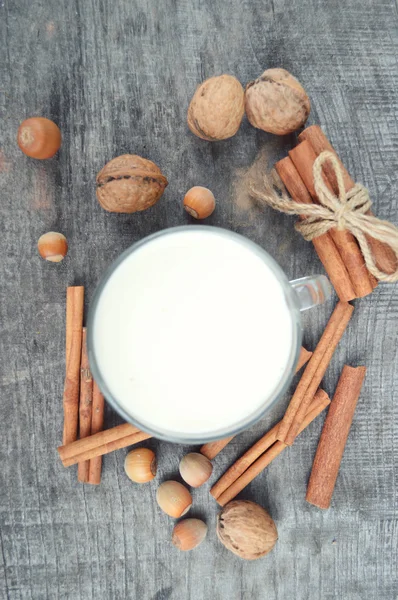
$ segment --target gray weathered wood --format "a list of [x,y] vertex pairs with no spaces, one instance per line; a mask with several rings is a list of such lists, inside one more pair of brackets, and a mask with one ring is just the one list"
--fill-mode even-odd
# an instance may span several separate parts
[[[380,286],[371,297],[356,302],[356,314],[325,378],[325,389],[332,394],[343,363],[369,365],[369,372],[357,410],[330,511],[324,513],[304,503],[306,484],[323,419],[319,419],[241,495],[265,505],[277,523],[280,540],[268,558],[247,564],[226,551],[216,539],[214,528],[217,508],[206,487],[194,491],[194,514],[205,517],[210,530],[207,541],[193,553],[181,554],[169,544],[173,522],[155,507],[156,482],[137,488],[123,475],[124,450],[105,457],[103,484],[98,488],[78,485],[74,468],[64,471],[56,454],[62,431],[61,393],[63,387],[65,287],[74,283],[86,285],[88,303],[104,267],[133,242],[156,230],[190,221],[181,209],[182,194],[195,183],[209,186],[217,196],[218,208],[209,223],[241,232],[268,249],[292,278],[322,269],[311,247],[298,237],[289,218],[253,207],[245,208],[234,192],[233,181],[264,147],[271,163],[284,155],[294,138],[279,139],[254,130],[246,121],[234,139],[210,145],[189,134],[185,120],[187,105],[197,83],[208,76],[229,71],[245,83],[270,66],[283,66],[295,74],[312,95],[311,121],[322,123],[350,171],[370,188],[379,215],[398,224],[398,16],[394,0],[356,0],[320,2],[313,0],[208,0],[172,1],[0,0],[1,53],[0,58],[0,192],[0,600],[34,599],[241,600],[396,599],[398,594],[398,462],[397,355],[398,307],[397,286]],[[139,215],[112,215],[102,211],[94,196],[94,176],[107,160],[128,151],[153,159],[169,177],[169,186],[159,205]],[[15,142],[19,121],[34,114],[50,117],[62,127],[63,147],[55,159],[39,162],[23,156]],[[70,243],[70,254],[61,265],[52,265],[40,260],[36,250],[37,237],[50,229],[64,232]],[[282,413],[287,398],[257,426],[237,438],[215,461],[215,477]],[[159,456],[159,481],[176,473],[179,459],[188,448],[151,441]],[[305,316],[305,341],[313,348],[330,313],[330,306]],[[119,422],[119,417],[107,409],[106,426]]]

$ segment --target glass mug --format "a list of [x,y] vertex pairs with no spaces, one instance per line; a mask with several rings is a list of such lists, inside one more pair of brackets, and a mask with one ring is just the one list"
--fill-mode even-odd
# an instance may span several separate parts
[[143,239],[129,248],[112,264],[99,283],[90,308],[87,328],[89,358],[93,376],[107,400],[125,420],[158,438],[173,442],[198,444],[234,435],[254,424],[282,397],[293,377],[301,348],[302,332],[300,312],[322,303],[331,296],[331,287],[327,278],[321,275],[289,281],[281,268],[265,250],[243,236],[220,228],[195,225],[166,229]]

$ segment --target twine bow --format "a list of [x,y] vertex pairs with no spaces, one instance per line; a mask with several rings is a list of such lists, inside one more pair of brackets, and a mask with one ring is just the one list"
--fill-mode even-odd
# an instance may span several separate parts
[[[262,192],[252,189],[253,195],[278,211],[293,215],[305,215],[302,221],[298,222],[295,226],[305,239],[309,241],[327,232],[332,228],[349,230],[357,240],[363,255],[367,268],[378,280],[386,282],[398,282],[398,228],[389,222],[365,214],[370,208],[372,203],[367,189],[358,183],[346,193],[341,166],[334,154],[328,151],[323,151],[317,158],[313,167],[314,183],[316,194],[321,204],[312,204],[298,203],[292,200],[282,188],[276,179],[277,175],[274,173],[274,184],[272,189],[268,184]],[[377,267],[367,236],[371,237],[389,246],[397,257],[397,269],[392,273],[387,273],[382,271]],[[322,171],[323,166],[327,160],[331,163],[336,176],[338,187],[338,196],[327,187]]]

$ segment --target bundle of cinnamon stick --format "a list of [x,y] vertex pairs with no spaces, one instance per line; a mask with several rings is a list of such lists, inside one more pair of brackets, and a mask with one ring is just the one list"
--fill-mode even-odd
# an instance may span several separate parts
[[[314,247],[341,301],[348,301],[370,294],[377,285],[377,281],[368,271],[358,243],[351,233],[345,230],[338,230],[334,228],[313,240]],[[332,152],[338,159],[343,174],[344,184],[347,192],[354,187],[354,182],[338,157],[336,152],[320,127],[315,125],[307,128],[299,135],[299,144],[289,152],[289,156],[276,163],[275,167],[288,192],[294,201],[307,204],[311,204],[318,201],[314,183],[313,167],[316,159],[322,152],[327,151]],[[393,273],[396,268],[396,258],[391,248],[387,245],[370,237],[366,237],[375,258],[377,267],[387,273]],[[334,170],[326,164],[324,170],[325,181],[330,190],[337,194],[338,186]]]
[[[63,397],[64,417],[63,444],[68,445],[76,441],[78,436],[82,439],[102,431],[104,415],[104,398],[92,377],[88,360],[86,330],[83,326],[84,300],[84,286],[73,286],[67,288],[66,311],[66,374]],[[100,483],[101,478],[102,460],[100,455],[89,459],[85,458],[78,461],[78,481],[95,485]]]

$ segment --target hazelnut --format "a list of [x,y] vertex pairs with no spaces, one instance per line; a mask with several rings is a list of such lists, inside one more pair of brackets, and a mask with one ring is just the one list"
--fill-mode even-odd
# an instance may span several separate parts
[[267,554],[274,546],[278,538],[277,530],[274,522],[268,513],[260,506],[254,502],[243,500],[239,500],[228,503],[219,514],[217,520],[217,535],[226,548],[240,557],[247,560],[253,560],[261,557]]
[[192,504],[192,498],[190,493],[181,483],[170,480],[162,483],[159,487],[156,494],[156,499],[159,506],[166,514],[174,518],[178,518],[186,514],[189,510]]
[[213,468],[211,461],[208,458],[201,454],[192,452],[187,454],[181,459],[179,468],[181,476],[187,484],[193,487],[199,487],[207,481],[212,474]]
[[215,209],[215,199],[213,193],[207,188],[200,186],[193,186],[186,194],[183,202],[185,210],[193,217],[197,219],[204,219],[211,215]]
[[147,448],[137,448],[130,451],[126,456],[124,465],[125,471],[130,480],[137,483],[145,483],[154,479],[157,471],[157,465],[155,453],[151,450]]
[[172,535],[172,542],[180,551],[188,551],[193,549],[199,545],[205,539],[207,532],[207,525],[202,520],[191,518],[178,522],[174,528]]
[[124,154],[109,161],[98,174],[96,194],[99,202],[104,209],[111,212],[130,213],[144,210],[154,205],[162,195],[168,183],[167,179],[156,164],[151,161],[136,155]]
[[60,233],[54,232],[48,232],[40,237],[38,241],[38,250],[41,257],[48,261],[53,262],[59,262],[63,260],[67,253],[68,249],[68,244],[66,239],[64,235]]
[[310,101],[305,91],[297,79],[284,69],[276,68],[267,70],[257,79],[247,84],[245,92],[245,109],[249,122],[255,127],[274,134],[283,135],[291,133],[303,126],[309,116],[310,108]]
[[236,78],[230,75],[222,75],[207,79],[197,89],[189,105],[187,119],[188,125],[192,133],[205,140],[214,141],[226,139],[235,135],[239,128],[244,114],[244,91],[242,86]]
[[38,159],[45,159],[53,157],[59,149],[61,144],[61,132],[57,125],[52,121],[46,118],[40,117],[32,117],[22,122],[18,130],[17,141],[20,148],[27,156]]

